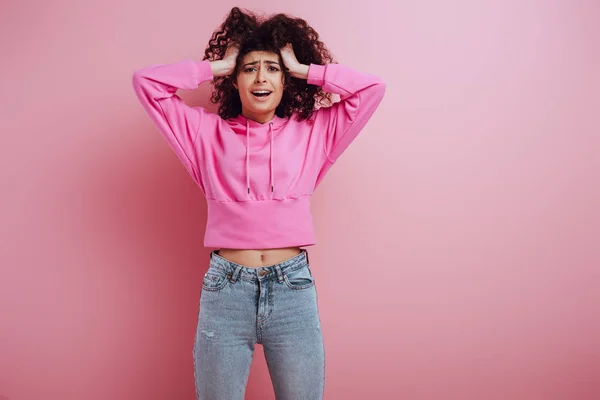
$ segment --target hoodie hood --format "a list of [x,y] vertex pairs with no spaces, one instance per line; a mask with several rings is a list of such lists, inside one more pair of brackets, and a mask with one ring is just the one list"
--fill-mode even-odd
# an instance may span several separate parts
[[281,118],[275,115],[272,120],[263,124],[256,121],[245,118],[241,113],[236,117],[228,120],[229,125],[240,140],[244,140],[246,144],[246,164],[245,169],[247,193],[250,198],[250,154],[252,146],[259,147],[263,147],[268,141],[270,146],[270,182],[271,192],[274,192],[275,183],[274,180],[275,173],[274,150],[274,141],[275,131],[282,127],[287,122],[287,118]]

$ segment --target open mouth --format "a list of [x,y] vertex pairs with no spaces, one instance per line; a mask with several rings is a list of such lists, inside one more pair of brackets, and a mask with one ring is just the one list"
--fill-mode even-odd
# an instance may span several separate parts
[[252,93],[255,97],[264,98],[269,96],[272,92],[270,91],[265,90],[261,90],[259,91],[253,91]]

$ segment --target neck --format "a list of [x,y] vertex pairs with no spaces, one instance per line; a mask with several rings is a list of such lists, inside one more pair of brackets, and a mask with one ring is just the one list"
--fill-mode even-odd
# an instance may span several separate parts
[[274,117],[275,115],[275,111],[274,110],[267,113],[254,113],[243,108],[242,112],[242,116],[243,116],[247,119],[252,120],[259,123],[264,124],[271,121]]

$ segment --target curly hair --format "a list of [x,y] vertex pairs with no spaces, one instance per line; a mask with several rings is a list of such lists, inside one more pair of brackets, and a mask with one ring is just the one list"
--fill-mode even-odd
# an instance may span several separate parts
[[[229,45],[236,44],[240,49],[236,61],[235,71],[232,75],[215,77],[213,81],[214,87],[210,100],[214,104],[219,104],[218,115],[224,119],[237,117],[242,111],[241,99],[233,84],[244,56],[253,51],[267,51],[275,53],[281,60],[280,49],[290,43],[299,62],[306,65],[311,63],[323,65],[334,62],[332,55],[323,42],[319,40],[319,34],[302,19],[291,17],[285,14],[277,14],[266,19],[262,19],[254,13],[248,11],[242,12],[239,7],[234,7],[221,25],[213,34],[205,51],[204,60],[214,61],[222,59]],[[281,101],[274,113],[280,118],[289,117],[296,113],[299,121],[309,119],[313,114],[316,105],[321,106],[331,105],[331,94],[324,92],[320,86],[308,84],[306,79],[293,78],[285,68],[283,68],[285,87]]]

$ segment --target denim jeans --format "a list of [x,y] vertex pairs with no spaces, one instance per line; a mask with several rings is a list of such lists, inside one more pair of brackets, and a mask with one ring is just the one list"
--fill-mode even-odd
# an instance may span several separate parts
[[310,269],[307,251],[303,248],[301,254],[272,266],[252,268],[235,263],[219,256],[218,250],[211,252],[209,269],[203,279],[198,321],[193,350],[197,400],[243,400],[251,363],[256,344],[262,344],[269,372],[277,400],[321,400],[323,396],[325,357],[315,282]]

